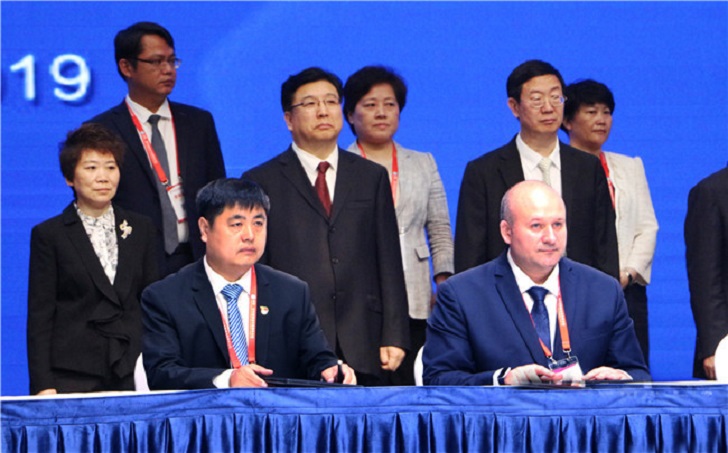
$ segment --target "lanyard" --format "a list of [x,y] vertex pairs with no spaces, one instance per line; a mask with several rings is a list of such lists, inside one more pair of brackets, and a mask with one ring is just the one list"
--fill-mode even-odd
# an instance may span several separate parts
[[609,191],[613,206],[615,209],[615,189],[611,178],[610,177],[610,173],[609,169],[604,152],[600,152],[599,157],[607,179]]
[[[256,363],[255,347],[256,341],[256,317],[257,295],[257,281],[254,267],[251,267],[251,290],[249,294],[249,327],[247,340],[248,350],[248,360],[251,365]],[[226,317],[222,316],[223,323],[226,339],[226,343],[233,368],[239,368],[242,366],[234,349],[228,323]]]
[[[396,193],[398,185],[398,166],[397,151],[395,146],[393,142],[392,147],[392,165],[391,188],[392,192],[393,202],[396,206]],[[357,142],[357,146],[359,149],[363,158],[367,159],[366,153],[358,141]]]
[[[563,352],[568,356],[570,356],[571,349],[570,344],[570,339],[568,331],[568,326],[563,306],[561,295],[560,282],[559,285],[559,293],[557,297],[557,316],[560,332],[562,347]],[[551,351],[539,337],[540,344],[545,355],[548,359],[552,359],[553,355]],[[535,329],[535,324],[532,317],[531,319]]]
[[[133,122],[141,138],[144,149],[160,182],[166,187],[170,186],[170,181],[160,163],[156,153],[152,146],[149,138],[142,126],[138,118],[127,101],[127,106]],[[179,169],[180,169],[178,157],[178,153],[175,151],[178,172],[178,176],[180,176]],[[171,119],[175,138],[176,136],[176,129],[174,123],[173,116]]]

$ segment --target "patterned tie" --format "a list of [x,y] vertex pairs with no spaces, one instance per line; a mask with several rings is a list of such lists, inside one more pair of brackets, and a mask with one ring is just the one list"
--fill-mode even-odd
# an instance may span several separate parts
[[546,288],[538,286],[533,286],[527,291],[534,302],[531,312],[531,315],[538,335],[547,347],[551,347],[549,320],[548,313],[544,301],[546,296],[549,292]]
[[318,196],[328,216],[330,216],[331,212],[331,201],[327,185],[325,176],[327,171],[330,166],[329,162],[323,161],[317,166],[318,174],[315,183],[315,188]]
[[239,284],[228,284],[223,288],[221,292],[227,301],[227,309],[228,323],[233,347],[241,365],[248,365],[248,348],[240,312],[237,305],[237,301],[243,289]]
[[[162,213],[164,242],[165,250],[167,254],[173,254],[179,244],[177,228],[177,217],[168,195],[165,187],[160,182],[158,189]],[[163,169],[168,177],[170,177],[166,147],[158,127],[158,123],[161,118],[160,115],[154,114],[149,116],[148,121],[152,127],[152,133],[151,144]]]
[[550,170],[551,168],[551,160],[545,157],[538,163],[538,167],[542,173],[542,179],[547,185],[551,186]]

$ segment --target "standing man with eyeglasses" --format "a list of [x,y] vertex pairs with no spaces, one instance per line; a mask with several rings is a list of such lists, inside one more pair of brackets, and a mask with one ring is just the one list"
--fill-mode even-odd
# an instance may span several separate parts
[[318,316],[328,341],[338,356],[356,370],[359,385],[387,385],[392,371],[398,368],[409,346],[408,307],[396,219],[388,174],[385,168],[339,147],[337,141],[343,122],[341,105],[342,85],[338,76],[313,66],[289,77],[281,86],[281,101],[284,119],[293,139],[289,148],[274,158],[247,172],[242,176],[260,184],[269,196],[273,207],[270,213],[266,250],[260,262],[298,277],[309,284]]
[[181,60],[177,57],[172,36],[164,27],[152,22],[140,22],[118,32],[114,40],[115,56],[118,71],[128,87],[128,95],[120,104],[88,121],[102,124],[118,134],[126,144],[129,151],[121,169],[121,178],[114,202],[122,207],[147,216],[152,219],[158,231],[158,253],[161,276],[171,274],[205,254],[196,220],[195,195],[208,182],[225,176],[224,162],[213,118],[209,112],[192,106],[171,102],[168,98],[175,86],[177,73]]
[[499,228],[501,200],[508,189],[523,180],[540,180],[545,182],[560,194],[566,206],[569,237],[566,255],[573,260],[589,265],[617,278],[619,270],[614,211],[605,174],[598,159],[558,141],[558,131],[562,123],[564,109],[563,80],[559,72],[551,64],[538,60],[529,60],[516,67],[509,76],[506,84],[509,108],[520,124],[520,132],[505,146],[487,153],[468,163],[462,180],[459,197],[455,238],[455,271],[460,272],[498,257],[506,247]]

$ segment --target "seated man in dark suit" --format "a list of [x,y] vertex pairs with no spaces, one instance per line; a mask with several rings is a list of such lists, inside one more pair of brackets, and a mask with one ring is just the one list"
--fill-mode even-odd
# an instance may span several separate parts
[[355,374],[347,365],[337,368],[337,358],[329,347],[312,304],[307,284],[294,277],[257,263],[266,245],[269,199],[258,185],[250,181],[235,179],[220,179],[207,184],[197,195],[198,223],[206,249],[205,256],[163,280],[148,287],[142,295],[144,333],[143,342],[143,360],[151,389],[179,389],[243,387],[267,387],[263,377],[298,378],[334,382],[339,371],[343,371],[343,383],[356,384]]
[[[595,269],[563,257],[567,241],[566,210],[563,202],[556,191],[540,181],[523,181],[508,190],[502,200],[500,232],[508,248],[495,260],[453,276],[439,287],[435,308],[428,322],[427,337],[423,352],[424,384],[436,385],[512,385],[569,380],[649,380],[650,376],[637,340],[620,285],[615,279]],[[581,370],[589,370],[583,376]]]

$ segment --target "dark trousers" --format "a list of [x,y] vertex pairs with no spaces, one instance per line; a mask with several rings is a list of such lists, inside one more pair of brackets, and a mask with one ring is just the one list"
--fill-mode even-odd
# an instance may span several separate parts
[[648,312],[646,291],[646,287],[638,284],[633,284],[624,289],[625,297],[629,314],[634,323],[634,329],[639,343],[644,355],[645,363],[649,366],[649,345],[648,322]]
[[417,319],[409,318],[410,332],[410,350],[406,355],[401,365],[395,372],[391,373],[391,385],[402,386],[415,386],[414,371],[414,362],[419,349],[424,345],[426,332],[427,320],[423,319]]

